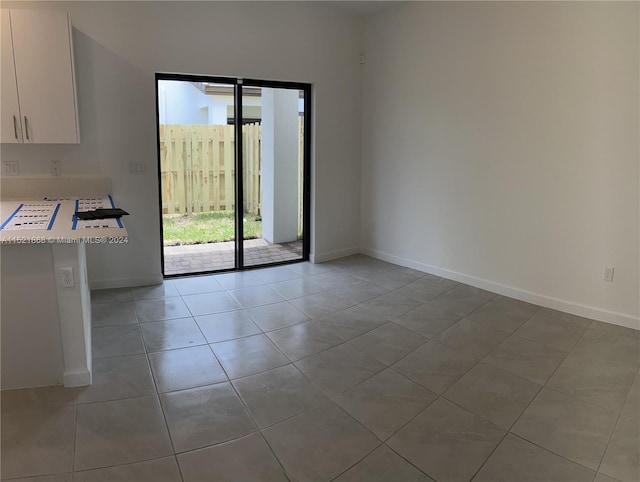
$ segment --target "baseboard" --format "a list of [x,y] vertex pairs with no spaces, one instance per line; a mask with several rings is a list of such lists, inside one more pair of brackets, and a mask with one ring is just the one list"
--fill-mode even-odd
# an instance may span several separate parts
[[146,277],[117,279],[108,279],[90,280],[90,289],[94,290],[101,289],[120,288],[156,285],[163,283],[163,277],[160,273],[156,275],[151,275]]
[[88,370],[77,370],[75,371],[68,371],[63,374],[63,381],[65,387],[73,387],[86,386],[91,385],[92,379],[92,373]]
[[310,261],[315,264],[329,261],[343,257],[352,255],[360,253],[362,250],[358,247],[347,248],[338,250],[330,251],[323,253],[310,255]]
[[630,315],[572,302],[513,287],[481,278],[395,256],[372,248],[361,248],[360,252],[378,259],[463,283],[512,298],[568,313],[618,325],[640,330],[640,318]]

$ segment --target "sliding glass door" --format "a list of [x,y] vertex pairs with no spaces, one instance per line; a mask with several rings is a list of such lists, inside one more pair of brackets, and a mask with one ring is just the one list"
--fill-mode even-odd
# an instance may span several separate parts
[[[244,234],[243,239],[244,265],[250,266],[301,259],[303,255],[304,185],[304,151],[305,89],[249,86],[245,84],[242,89],[243,145],[242,159],[243,177]],[[261,224],[261,235],[257,235],[251,223],[258,218]]]
[[172,74],[156,74],[161,225],[162,231],[163,272],[166,277],[246,268],[306,260],[309,252],[309,106],[310,86],[306,84]]

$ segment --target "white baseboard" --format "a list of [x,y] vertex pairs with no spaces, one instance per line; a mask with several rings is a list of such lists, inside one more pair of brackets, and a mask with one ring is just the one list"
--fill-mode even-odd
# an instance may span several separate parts
[[99,289],[122,288],[140,286],[144,286],[157,285],[163,283],[163,278],[162,274],[157,274],[144,277],[136,278],[112,279],[108,279],[90,280],[90,289],[94,290]]
[[361,248],[360,252],[378,259],[463,283],[499,294],[545,307],[588,318],[640,330],[640,318],[632,315],[616,312],[552,297],[506,285],[477,277],[395,256],[372,248]]
[[92,381],[92,373],[88,370],[77,370],[75,371],[68,371],[63,374],[63,381],[65,387],[75,387],[86,386],[91,385]]
[[330,251],[323,253],[310,255],[310,261],[315,264],[329,261],[343,257],[352,255],[360,253],[361,251],[360,247],[352,247],[338,250]]

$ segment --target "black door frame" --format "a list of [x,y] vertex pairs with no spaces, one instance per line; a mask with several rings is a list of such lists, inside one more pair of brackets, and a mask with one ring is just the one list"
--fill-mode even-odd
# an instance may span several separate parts
[[[163,277],[168,278],[236,271],[290,264],[309,260],[310,244],[311,164],[311,84],[294,82],[198,75],[156,72],[155,77],[155,88],[157,144],[158,192],[160,231],[161,262]],[[159,92],[158,86],[160,80],[168,80],[194,82],[205,82],[227,84],[234,87],[234,111],[235,123],[234,127],[235,151],[235,267],[213,271],[192,272],[181,274],[166,275],[164,268],[164,240],[162,210],[162,185],[161,170]],[[242,87],[257,87],[290,89],[304,91],[304,139],[303,162],[303,252],[301,259],[248,266],[244,266],[243,183],[242,97]]]

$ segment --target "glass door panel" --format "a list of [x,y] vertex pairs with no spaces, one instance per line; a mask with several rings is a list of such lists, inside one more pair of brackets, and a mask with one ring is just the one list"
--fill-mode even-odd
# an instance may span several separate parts
[[304,91],[292,88],[279,88],[242,86],[242,97],[243,140],[242,149],[243,247],[244,266],[263,265],[303,259],[303,218],[304,128]]
[[163,273],[167,277],[214,272],[309,259],[310,183],[309,97],[312,90],[310,84],[230,78],[156,73],[158,135],[158,151]]
[[158,105],[160,172],[160,190],[162,214],[163,254],[164,275],[172,275],[200,273],[236,268],[235,165],[235,111],[234,84],[192,81],[158,79]]

